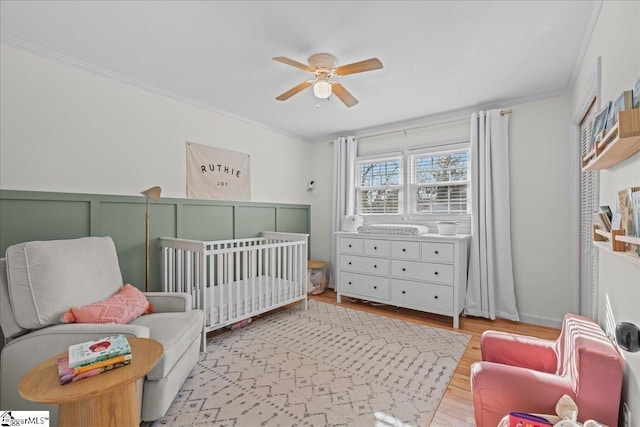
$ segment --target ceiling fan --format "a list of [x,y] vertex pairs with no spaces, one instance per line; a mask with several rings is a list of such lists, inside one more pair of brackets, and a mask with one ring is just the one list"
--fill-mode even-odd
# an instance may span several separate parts
[[341,66],[337,66],[336,58],[333,55],[325,53],[313,54],[309,59],[309,65],[304,64],[286,57],[274,57],[273,60],[295,67],[313,74],[315,78],[303,82],[280,95],[276,99],[282,101],[286,100],[310,86],[313,85],[314,95],[319,98],[328,99],[332,92],[348,107],[356,105],[359,101],[337,81],[331,79],[335,76],[342,76],[384,68],[381,62],[378,58],[373,58]]

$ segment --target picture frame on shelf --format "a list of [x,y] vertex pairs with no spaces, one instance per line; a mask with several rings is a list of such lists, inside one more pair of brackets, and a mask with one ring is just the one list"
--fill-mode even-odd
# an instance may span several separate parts
[[596,144],[601,140],[603,136],[606,131],[606,127],[609,109],[611,105],[610,101],[605,104],[605,105],[595,117],[589,146],[591,152]]
[[637,225],[634,213],[634,203],[632,199],[632,194],[636,192],[640,192],[640,187],[632,187],[617,191],[618,192],[619,211],[621,216],[620,229],[624,230],[624,234],[627,236],[636,236]]
[[617,98],[615,102],[610,105],[605,132],[610,130],[614,127],[618,120],[618,112],[629,109],[633,108],[633,90],[626,90]]
[[633,90],[633,108],[640,108],[640,76],[636,81],[635,86]]
[[600,206],[600,210],[604,212],[605,212],[609,219],[610,222],[612,219],[612,212],[610,208],[610,206],[606,205],[602,205],[604,206]]
[[612,230],[618,230],[620,229],[621,221],[621,215],[619,212],[615,212],[617,213],[614,213],[611,221],[612,225],[611,226]]
[[[635,220],[636,232],[634,236],[640,238],[640,189],[637,190],[632,192],[631,196],[632,208],[632,214]],[[640,251],[640,246],[638,250]]]

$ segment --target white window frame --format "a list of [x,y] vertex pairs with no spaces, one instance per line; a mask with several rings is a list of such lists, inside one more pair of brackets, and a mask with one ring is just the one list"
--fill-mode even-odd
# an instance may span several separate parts
[[[464,142],[454,143],[426,148],[410,150],[405,153],[406,168],[408,175],[406,180],[407,184],[407,205],[405,211],[408,213],[407,218],[411,220],[427,219],[434,220],[470,220],[471,216],[471,201],[470,162],[470,142]],[[425,213],[416,212],[416,192],[418,188],[433,186],[430,184],[418,184],[416,181],[416,172],[414,166],[415,159],[420,156],[463,152],[467,152],[468,159],[467,170],[467,179],[463,181],[450,181],[451,185],[467,185],[467,202],[466,213],[445,213],[441,214]]]
[[[399,219],[403,218],[405,205],[404,201],[405,185],[405,163],[402,152],[389,152],[381,154],[362,156],[357,157],[355,164],[356,169],[355,173],[356,179],[356,214],[368,217],[377,217],[395,219]],[[370,186],[364,187],[361,185],[362,179],[360,166],[362,163],[390,161],[391,160],[398,160],[399,164],[399,184],[391,186]],[[374,214],[362,212],[362,201],[361,192],[364,190],[383,190],[397,188],[399,189],[398,209],[398,214]]]
[[[356,157],[356,213],[372,220],[376,218],[394,221],[414,221],[418,222],[450,220],[471,222],[471,186],[470,177],[471,153],[469,140],[444,142],[400,151],[382,152]],[[419,213],[412,211],[415,204],[415,190],[419,185],[415,184],[411,175],[413,171],[412,159],[420,155],[464,151],[468,151],[468,179],[460,182],[468,184],[467,199],[467,213],[440,214],[424,213]],[[364,162],[380,162],[395,159],[400,159],[400,173],[399,214],[374,214],[362,213],[361,206],[361,175],[360,164]],[[366,189],[383,189],[375,187],[366,187]]]

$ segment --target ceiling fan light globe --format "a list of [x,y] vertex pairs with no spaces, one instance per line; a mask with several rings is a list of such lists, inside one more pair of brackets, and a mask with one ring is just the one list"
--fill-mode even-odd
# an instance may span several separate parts
[[332,92],[331,84],[326,80],[319,80],[314,83],[313,88],[314,95],[318,98],[323,99],[328,99]]

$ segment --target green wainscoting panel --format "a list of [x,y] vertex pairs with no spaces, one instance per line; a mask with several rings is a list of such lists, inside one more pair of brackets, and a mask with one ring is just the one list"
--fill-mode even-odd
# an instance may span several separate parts
[[236,212],[236,238],[249,238],[259,236],[262,231],[276,231],[276,207],[270,207],[244,206],[238,206]]
[[[13,244],[28,241],[78,238],[88,236],[111,236],[115,244],[124,281],[132,283],[140,289],[145,289],[145,225],[146,199],[141,196],[130,196],[0,190],[0,256]],[[214,240],[253,237],[264,231],[310,233],[310,207],[306,205],[219,201],[169,198],[163,198],[158,202],[150,201],[150,290],[161,290],[161,275],[160,238],[165,236],[202,240]]]
[[310,225],[310,210],[302,207],[286,207],[282,206],[277,208],[277,231],[283,232],[304,233],[309,233]]
[[233,206],[219,206],[195,205],[186,204],[182,208],[183,212],[181,224],[182,226],[182,237],[187,239],[202,240],[222,240],[233,239],[234,210]]
[[[100,202],[100,235],[111,236],[115,243],[122,275],[124,281],[132,284],[142,290],[146,289],[145,284],[146,249],[145,245],[146,223],[146,202]],[[160,291],[161,279],[160,275],[161,261],[159,238],[165,236],[176,236],[176,209],[174,204],[158,204],[151,202],[150,210],[150,291]]]
[[[100,235],[111,236],[115,243],[119,262],[124,281],[132,284],[140,289],[144,290],[145,286],[145,225],[146,207],[144,202],[138,203],[130,202],[100,202]],[[150,216],[155,222],[155,217],[152,212]]]
[[86,201],[60,200],[23,200],[14,198],[5,200],[0,203],[0,257],[4,257],[4,253],[9,246],[26,241],[41,240],[51,240],[84,237],[90,234],[90,203]]
[[[161,281],[162,282],[161,270],[162,266],[161,259],[161,249],[160,238],[168,236],[177,236],[177,209],[175,204],[163,203],[162,201],[157,204],[152,202],[150,206],[150,291],[162,291]],[[131,265],[127,267],[138,274],[142,270],[142,280],[140,284],[144,284],[144,267],[141,269],[139,265]],[[125,271],[123,266],[123,277]]]

